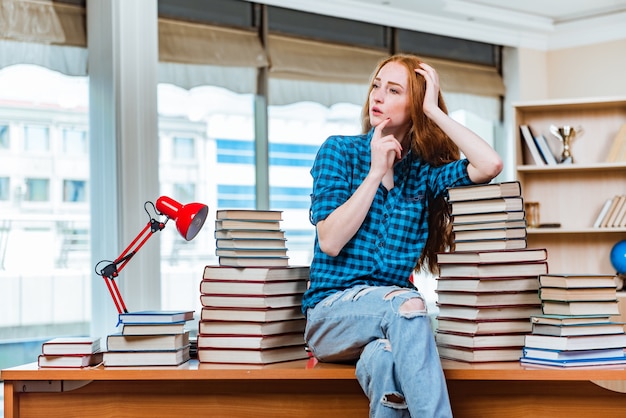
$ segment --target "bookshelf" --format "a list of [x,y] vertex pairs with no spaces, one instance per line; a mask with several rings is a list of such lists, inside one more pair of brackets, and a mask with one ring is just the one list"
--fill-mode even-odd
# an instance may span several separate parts
[[[547,247],[550,273],[615,273],[609,258],[610,250],[615,243],[626,238],[626,227],[594,228],[593,224],[604,202],[610,197],[626,193],[626,162],[605,162],[614,139],[620,128],[626,121],[626,97],[589,99],[551,100],[517,103],[513,105],[515,113],[515,136],[516,176],[522,186],[522,193],[525,201],[536,201],[540,203],[540,217],[542,223],[561,223],[560,228],[528,228],[528,247]],[[530,126],[534,135],[544,134],[557,159],[561,152],[561,142],[550,133],[550,125],[581,127],[585,130],[571,142],[571,152],[574,159],[574,164],[534,165],[518,129],[522,123]]]

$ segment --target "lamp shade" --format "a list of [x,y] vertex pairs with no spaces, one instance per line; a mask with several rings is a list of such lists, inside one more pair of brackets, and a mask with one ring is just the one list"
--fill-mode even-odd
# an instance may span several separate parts
[[193,239],[201,229],[208,215],[208,206],[200,203],[192,203],[184,205],[167,196],[160,196],[156,202],[156,209],[161,213],[169,218],[174,220],[177,228],[182,237],[189,241]]

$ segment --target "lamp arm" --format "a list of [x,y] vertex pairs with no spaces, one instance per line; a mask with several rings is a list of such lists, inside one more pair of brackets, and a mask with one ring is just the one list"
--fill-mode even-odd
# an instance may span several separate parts
[[156,232],[161,231],[165,226],[169,218],[164,222],[160,222],[152,218],[146,225],[126,248],[114,261],[108,264],[98,272],[97,267],[101,262],[96,265],[96,273],[104,278],[108,289],[119,313],[127,313],[128,311],[118,287],[114,279],[118,276],[121,271],[132,258],[152,236]]

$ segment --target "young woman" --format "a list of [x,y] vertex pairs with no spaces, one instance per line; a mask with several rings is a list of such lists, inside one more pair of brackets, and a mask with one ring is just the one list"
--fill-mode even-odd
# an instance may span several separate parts
[[446,197],[448,187],[488,182],[502,170],[502,161],[496,152],[481,138],[449,117],[439,89],[438,75],[434,69],[414,55],[394,55],[380,63],[374,73],[363,110],[363,134],[355,136],[333,136],[327,139],[320,149],[311,172],[314,181],[310,213],[311,222],[316,226],[316,238],[310,276],[310,287],[303,297],[303,310],[307,316],[305,338],[317,360],[331,362],[357,361],[356,371],[359,382],[370,401],[370,417],[447,417],[451,414],[446,386],[423,296],[408,281],[413,270],[423,268],[436,271],[436,253],[445,250],[451,242]]

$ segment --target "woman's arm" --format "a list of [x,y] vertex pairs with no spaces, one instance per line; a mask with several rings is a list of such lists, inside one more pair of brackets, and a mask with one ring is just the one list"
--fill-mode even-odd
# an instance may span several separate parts
[[346,202],[337,208],[325,219],[318,222],[316,226],[320,248],[326,254],[334,257],[338,255],[346,244],[356,233],[361,226],[369,211],[379,186],[384,176],[389,170],[393,170],[394,162],[401,157],[402,145],[391,135],[382,136],[382,130],[390,120],[382,121],[375,129],[371,143],[371,161],[370,170],[363,182]]
[[474,183],[488,182],[499,174],[504,166],[500,157],[492,147],[479,136],[444,113],[438,105],[439,81],[436,71],[427,64],[422,63],[420,68],[414,70],[425,77],[427,86],[423,109],[426,115],[438,125],[451,139],[459,148],[469,162],[467,170],[470,178]]

